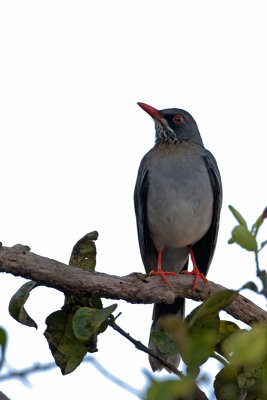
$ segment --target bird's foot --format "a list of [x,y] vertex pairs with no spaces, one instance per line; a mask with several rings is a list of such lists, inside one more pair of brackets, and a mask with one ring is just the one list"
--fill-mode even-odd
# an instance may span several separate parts
[[199,272],[198,268],[197,267],[194,255],[191,244],[190,246],[188,246],[189,251],[193,265],[193,271],[190,272],[186,271],[182,271],[181,273],[189,275],[193,275],[195,276],[195,280],[194,285],[191,291],[192,293],[197,286],[197,285],[199,278],[201,278],[203,279],[205,283],[209,285],[209,283],[204,274]]
[[202,278],[206,284],[207,283],[209,286],[209,283],[204,274],[199,272],[198,268],[194,266],[193,269],[194,270],[190,272],[188,271],[183,271],[180,273],[188,275],[193,275],[195,276],[195,280],[193,288],[191,289],[192,293],[197,286],[197,285],[199,278]]
[[176,276],[178,279],[178,275],[176,273],[167,271],[163,271],[159,265],[157,271],[152,270],[149,274],[149,276],[154,275],[162,276],[160,277],[163,279],[164,283],[168,285],[170,289],[172,289],[170,285],[165,276],[167,275]]

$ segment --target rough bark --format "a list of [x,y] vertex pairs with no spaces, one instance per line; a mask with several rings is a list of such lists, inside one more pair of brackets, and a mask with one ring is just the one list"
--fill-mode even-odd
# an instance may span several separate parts
[[[32,253],[28,246],[18,245],[9,248],[2,246],[0,250],[0,272],[4,272],[36,281],[46,286],[57,289],[69,295],[92,295],[112,299],[121,299],[131,303],[172,303],[176,297],[183,297],[192,299],[198,301],[202,301],[206,298],[218,292],[227,289],[222,286],[211,282],[209,286],[200,280],[197,287],[192,293],[194,278],[190,276],[180,275],[179,278],[173,277],[168,278],[172,288],[171,291],[162,281],[159,277],[147,277],[140,273],[134,273],[127,276],[120,277],[97,272],[91,272],[71,267],[55,260]],[[238,295],[225,310],[235,318],[249,324],[267,321],[267,312],[263,310],[242,295]]]

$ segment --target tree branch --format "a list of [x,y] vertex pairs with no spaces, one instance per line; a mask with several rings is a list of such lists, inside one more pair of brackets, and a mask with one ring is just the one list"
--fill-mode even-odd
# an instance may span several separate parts
[[[30,367],[25,368],[21,370],[11,370],[4,374],[0,374],[0,381],[4,381],[14,379],[18,379],[23,382],[26,378],[28,381],[28,376],[34,373],[45,372],[58,366],[53,362],[48,362],[50,363],[43,364],[37,363]],[[127,383],[123,381],[111,373],[102,366],[93,356],[87,356],[83,359],[83,363],[86,362],[90,363],[106,378],[115,384],[129,392],[141,398],[141,389],[140,391],[136,389]],[[0,393],[0,400],[1,400],[1,391]]]
[[[18,276],[33,280],[43,285],[57,289],[68,295],[88,295],[113,299],[121,299],[131,303],[172,303],[176,297],[183,297],[192,299],[198,301],[202,301],[206,298],[225,289],[224,287],[210,281],[210,286],[199,280],[197,288],[192,292],[194,278],[190,276],[179,275],[179,279],[172,277],[168,278],[172,288],[171,291],[167,286],[163,284],[161,279],[157,277],[147,277],[140,273],[135,273],[122,277],[96,272],[87,271],[69,266],[55,260],[40,256],[30,252],[29,246],[16,245],[10,248],[2,246],[0,250],[0,272],[6,272]],[[263,310],[242,295],[238,295],[225,310],[235,318],[249,324],[267,321],[267,312]]]

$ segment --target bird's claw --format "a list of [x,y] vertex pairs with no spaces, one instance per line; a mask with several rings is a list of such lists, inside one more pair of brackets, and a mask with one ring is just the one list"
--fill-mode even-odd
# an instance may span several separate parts
[[183,271],[180,273],[188,275],[193,275],[195,276],[195,280],[193,288],[192,287],[191,291],[192,293],[197,286],[197,285],[199,278],[203,279],[203,280],[206,284],[210,285],[208,280],[206,278],[204,274],[199,272],[200,271],[196,268],[193,268],[193,271],[189,272],[190,271]]
[[153,275],[157,275],[161,277],[163,280],[165,284],[167,284],[170,289],[172,289],[171,286],[167,280],[165,276],[167,275],[176,276],[178,279],[178,275],[174,272],[164,271],[160,268],[162,267],[158,267],[157,271],[152,270],[149,274],[149,276]]

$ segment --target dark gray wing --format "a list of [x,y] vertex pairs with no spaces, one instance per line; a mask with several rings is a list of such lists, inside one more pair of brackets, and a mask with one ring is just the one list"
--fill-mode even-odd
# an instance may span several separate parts
[[157,253],[151,238],[149,234],[147,214],[147,201],[149,182],[149,168],[148,155],[145,155],[141,162],[138,173],[134,194],[134,200],[136,219],[139,243],[141,255],[146,272],[149,273],[151,269],[155,268],[157,265]]
[[199,271],[205,275],[207,274],[210,264],[212,260],[216,244],[219,226],[220,213],[221,209],[222,199],[222,186],[220,174],[216,161],[212,154],[206,149],[206,155],[204,156],[204,160],[208,171],[212,187],[214,199],[213,204],[213,215],[211,225],[208,231],[202,239],[192,246],[193,251]]

